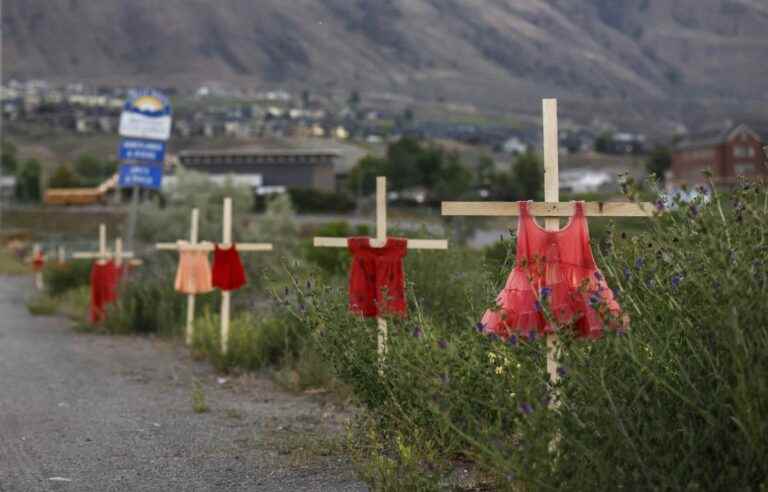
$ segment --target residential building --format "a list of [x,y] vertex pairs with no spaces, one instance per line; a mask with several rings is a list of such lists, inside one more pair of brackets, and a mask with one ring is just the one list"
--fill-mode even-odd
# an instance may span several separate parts
[[715,184],[728,185],[735,183],[739,176],[751,177],[768,176],[768,171],[764,164],[765,157],[761,149],[763,141],[760,135],[746,125],[741,124],[724,130],[714,130],[690,136],[677,145],[673,151],[671,167],[666,180],[669,186],[674,188],[684,184],[693,185],[706,183],[707,179],[702,173],[706,170],[711,171]]

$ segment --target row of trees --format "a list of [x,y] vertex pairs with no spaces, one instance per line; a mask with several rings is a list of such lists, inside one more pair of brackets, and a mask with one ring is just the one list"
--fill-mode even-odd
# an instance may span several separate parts
[[482,191],[494,198],[509,200],[524,199],[537,199],[541,193],[543,182],[543,168],[540,157],[532,152],[520,156],[506,169],[498,169],[492,159],[486,156],[480,158],[473,172],[463,164],[457,153],[446,151],[436,146],[424,144],[412,138],[404,138],[389,145],[385,157],[366,156],[353,168],[349,175],[348,188],[351,193],[369,195],[375,191],[375,176],[385,176],[389,177],[388,188],[395,191],[412,190],[421,188],[427,191],[431,200],[439,200],[474,195]]
[[[10,142],[2,142],[2,150],[0,154],[0,164],[3,176],[14,176],[16,179],[15,196],[17,200],[28,202],[38,202],[41,197],[43,167],[37,159],[21,159],[15,146]],[[117,168],[116,162],[112,161],[101,160],[93,156],[85,154],[79,157],[72,165],[62,164],[57,167],[48,178],[48,187],[59,188],[91,187],[96,186],[113,174]]]

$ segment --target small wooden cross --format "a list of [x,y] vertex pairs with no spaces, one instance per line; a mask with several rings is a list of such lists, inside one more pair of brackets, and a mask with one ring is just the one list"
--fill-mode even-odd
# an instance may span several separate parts
[[[555,231],[559,230],[559,217],[572,217],[574,207],[572,203],[559,202],[558,151],[557,99],[543,99],[544,172],[545,202],[533,202],[529,207],[531,214],[545,217],[545,229]],[[442,202],[442,216],[519,216],[519,208],[517,202]],[[619,202],[586,202],[584,206],[585,215],[593,217],[650,217],[653,212],[653,204],[646,202],[641,203]],[[546,338],[547,348],[547,372],[553,384],[559,380],[557,369],[558,338],[556,334],[548,334]],[[555,398],[553,405],[558,404]]]
[[[185,336],[187,345],[191,345],[193,340],[194,334],[195,294],[188,294],[187,301],[187,317],[185,331]],[[189,243],[183,244],[183,248],[194,248],[199,245],[198,241],[199,229],[199,208],[193,208],[191,213],[190,236]],[[171,243],[160,243],[156,245],[156,249],[173,250],[180,250],[182,246],[179,241],[175,244]]]
[[[114,259],[116,266],[121,266],[124,259],[133,259],[135,255],[131,252],[123,251],[122,239],[118,237],[115,241],[115,251],[113,252],[108,249],[107,242],[107,230],[105,224],[100,224],[99,229],[99,248],[98,252],[73,252],[72,259],[96,259],[98,264],[105,264],[107,260]],[[141,264],[141,262],[137,260],[130,263],[136,265]]]
[[[44,261],[48,259],[46,254],[42,254],[42,248],[39,243],[35,243],[33,247],[32,256],[30,262],[34,262],[41,254]],[[35,271],[35,285],[38,291],[42,291],[44,287],[43,273],[40,269],[40,271]]]
[[[377,177],[376,182],[376,239],[370,239],[370,245],[376,249],[385,246],[387,239],[387,210],[386,177]],[[407,239],[407,249],[433,250],[446,250],[448,246],[448,240]],[[377,316],[378,332],[378,351],[380,364],[382,362],[387,350],[387,323],[385,319]],[[326,237],[315,237],[313,243],[314,247],[324,247],[347,248],[348,238]]]
[[[231,291],[221,291],[221,345],[222,353],[226,354],[228,350],[228,343],[230,323],[230,317]],[[222,242],[220,246],[227,248],[232,246],[232,199],[228,197],[224,199],[223,215]],[[190,237],[192,241],[190,245],[184,245],[184,249],[203,251],[213,251],[214,245],[209,242],[197,242],[198,217],[194,209],[192,217],[192,224]],[[237,252],[251,252],[272,251],[274,246],[270,243],[237,243]],[[158,243],[155,247],[159,250],[179,250],[179,243]],[[191,338],[189,325],[190,321],[190,310],[194,317],[194,299],[188,299],[192,302],[188,304],[188,328],[187,336]]]

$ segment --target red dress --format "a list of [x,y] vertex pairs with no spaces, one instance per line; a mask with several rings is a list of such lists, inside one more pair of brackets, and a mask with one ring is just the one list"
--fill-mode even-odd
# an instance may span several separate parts
[[45,258],[42,252],[38,252],[34,257],[32,262],[33,270],[36,272],[42,271],[43,268],[45,264]]
[[374,317],[386,314],[397,314],[402,316],[406,314],[407,305],[405,297],[405,279],[403,265],[403,259],[407,252],[407,240],[398,238],[388,238],[384,246],[380,248],[375,248],[370,245],[370,239],[365,237],[348,238],[348,249],[352,255],[352,262],[349,278],[349,310],[365,317]]
[[236,290],[245,285],[246,281],[245,274],[241,260],[235,244],[232,244],[230,248],[226,249],[221,248],[216,243],[214,250],[212,272],[212,285],[224,291]]
[[508,277],[505,287],[497,297],[497,308],[487,311],[481,320],[486,330],[505,338],[515,333],[528,334],[533,331],[550,333],[562,326],[572,325],[579,337],[596,337],[602,333],[606,319],[613,319],[612,324],[617,326],[621,311],[596,264],[590,248],[588,228],[582,202],[576,202],[574,214],[567,225],[559,231],[546,231],[539,226],[529,212],[527,202],[519,202],[520,214],[518,225],[515,267]]
[[117,299],[117,294],[118,284],[122,273],[122,269],[117,267],[112,260],[102,263],[98,261],[93,263],[91,274],[91,294],[90,319],[92,323],[99,323],[105,319],[105,310],[107,305]]

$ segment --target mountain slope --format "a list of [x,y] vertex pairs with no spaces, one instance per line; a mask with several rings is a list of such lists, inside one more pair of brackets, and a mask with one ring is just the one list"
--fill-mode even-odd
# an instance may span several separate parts
[[4,0],[2,11],[4,79],[40,77],[55,80],[84,80],[103,83],[159,83],[190,87],[205,81],[218,80],[250,85],[275,84],[345,88],[405,93],[430,99],[442,98],[488,105],[526,105],[544,93],[581,100],[619,99],[656,100],[675,98],[727,101],[736,99],[765,100],[768,96],[768,62],[768,4],[761,0],[332,0],[58,0]]

